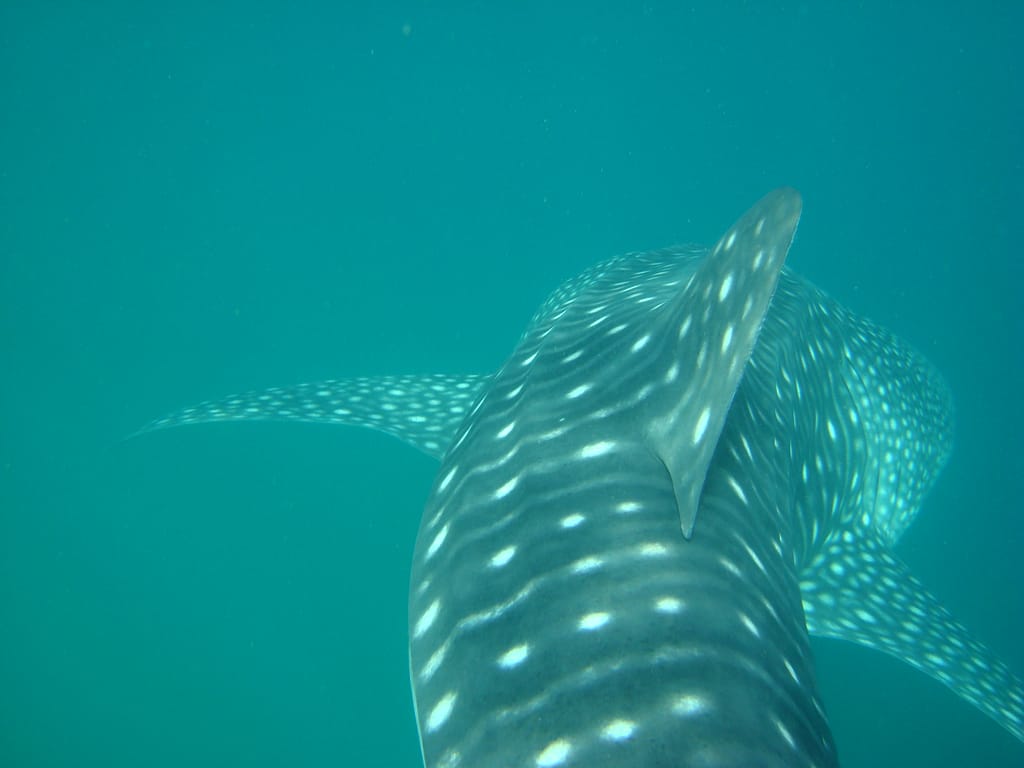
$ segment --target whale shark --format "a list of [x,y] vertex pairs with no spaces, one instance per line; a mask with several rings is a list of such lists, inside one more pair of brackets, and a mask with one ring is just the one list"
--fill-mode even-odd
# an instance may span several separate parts
[[502,368],[492,374],[383,376],[324,381],[233,395],[172,412],[140,431],[220,421],[281,420],[364,426],[391,434],[441,462],[420,522],[411,569],[409,604],[409,670],[424,765],[433,768],[472,766],[834,766],[839,762],[814,670],[809,636],[832,637],[884,652],[926,673],[1024,742],[1024,684],[952,616],[901,563],[893,548],[916,517],[953,449],[952,394],[938,371],[909,344],[846,309],[784,266],[803,207],[798,192],[784,187],[759,200],[712,247],[680,246],[613,257],[566,282],[541,305]]

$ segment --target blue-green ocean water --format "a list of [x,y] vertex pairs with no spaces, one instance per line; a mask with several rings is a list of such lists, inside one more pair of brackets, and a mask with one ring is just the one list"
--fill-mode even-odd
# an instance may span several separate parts
[[[1022,266],[1024,171],[1021,3],[524,3],[88,4],[3,2],[0,14],[0,766],[414,766],[419,758],[406,670],[406,589],[413,540],[435,464],[391,439],[359,430],[266,424],[204,426],[121,440],[148,420],[183,404],[244,389],[359,374],[486,371],[497,367],[548,290],[595,261],[617,253],[688,241],[711,242],[760,195],[784,183],[805,194],[804,218],[789,263],[836,297],[918,345],[948,376],[958,406],[957,452],[898,552],[955,613],[1019,673],[1024,673]],[[933,681],[879,654],[824,640],[815,644],[821,685],[845,766],[1021,766],[1024,746]]]

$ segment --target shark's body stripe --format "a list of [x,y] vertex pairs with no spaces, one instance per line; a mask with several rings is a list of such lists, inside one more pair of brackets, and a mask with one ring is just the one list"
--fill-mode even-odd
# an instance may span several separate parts
[[[610,267],[539,318],[468,416],[443,462],[440,481],[428,505],[413,565],[410,656],[425,761],[428,766],[523,765],[778,765],[835,763],[831,737],[816,694],[795,563],[771,541],[792,539],[787,511],[749,485],[741,503],[728,480],[753,474],[749,461],[724,469],[742,430],[723,424],[795,226],[800,201],[785,191],[765,199],[705,258],[641,257]],[[491,568],[495,552],[512,544],[517,556],[499,569]],[[567,529],[558,522],[571,512],[586,516],[587,524]],[[700,535],[687,542],[678,527],[692,531],[700,498]],[[528,656],[510,668],[507,654],[525,646]],[[680,362],[686,373],[678,380],[663,375]]]

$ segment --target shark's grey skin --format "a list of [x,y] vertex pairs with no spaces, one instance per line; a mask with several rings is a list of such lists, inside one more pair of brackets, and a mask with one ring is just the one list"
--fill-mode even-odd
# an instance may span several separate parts
[[[705,260],[684,262],[652,256],[605,268],[535,324],[469,412],[445,457],[420,529],[412,566],[410,665],[425,763],[429,766],[831,765],[836,761],[832,738],[817,696],[794,563],[784,542],[793,539],[788,512],[769,491],[779,484],[746,460],[733,465],[733,448],[749,429],[721,431],[798,221],[799,197],[785,190],[767,197],[736,224]],[[698,522],[701,535],[686,540]]]
[[951,445],[951,404],[945,385],[926,361],[889,334],[847,312],[804,281],[780,269],[800,209],[797,193],[782,189],[760,202],[710,251],[688,248],[630,255],[598,265],[556,291],[536,315],[515,352],[495,376],[398,377],[327,382],[212,401],[154,422],[149,429],[205,421],[272,418],[366,425],[387,431],[444,460],[418,538],[410,600],[410,664],[426,765],[831,765],[837,759],[814,683],[806,630],[885,650],[940,680],[1017,736],[1024,739],[1024,698],[1020,682],[921,588],[889,550],[914,518]]

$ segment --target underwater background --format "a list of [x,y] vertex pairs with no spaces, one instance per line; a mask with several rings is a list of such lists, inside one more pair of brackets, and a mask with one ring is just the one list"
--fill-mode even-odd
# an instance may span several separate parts
[[[932,591],[1019,675],[1024,674],[1024,381],[1022,300],[1024,209],[1024,4],[1008,2],[408,3],[60,3],[0,2],[0,766],[416,766],[420,760],[407,675],[406,600],[412,545],[436,464],[392,438],[362,430],[291,424],[204,425],[124,439],[145,423],[175,408],[235,391],[363,374],[491,371],[510,351],[534,309],[558,283],[606,256],[681,242],[710,243],[761,195],[784,183],[802,190],[805,212],[788,264],[848,306],[911,341],[945,372],[958,406],[955,456],[897,550]],[[1021,766],[1024,746],[936,682],[885,656],[836,641],[814,641],[819,680],[844,766]]]

